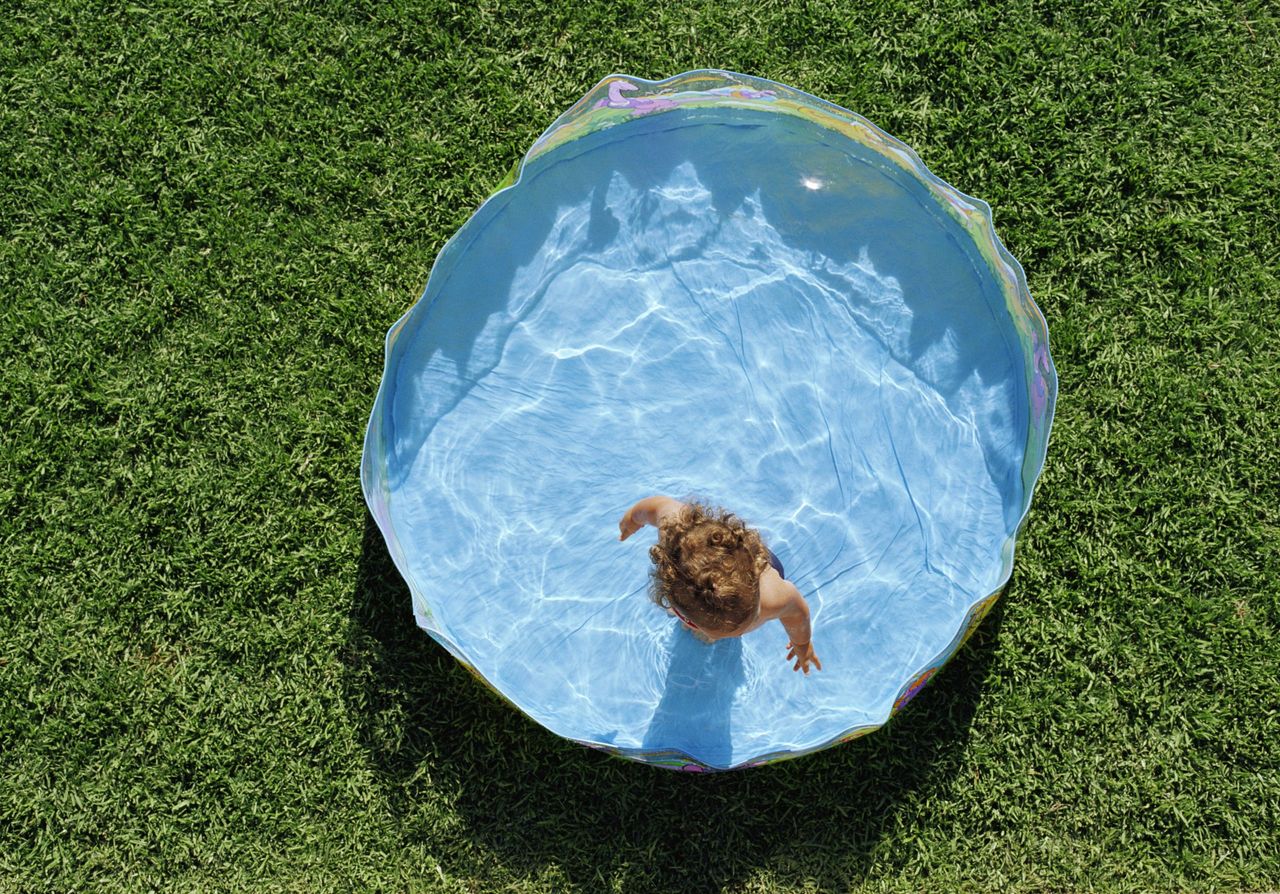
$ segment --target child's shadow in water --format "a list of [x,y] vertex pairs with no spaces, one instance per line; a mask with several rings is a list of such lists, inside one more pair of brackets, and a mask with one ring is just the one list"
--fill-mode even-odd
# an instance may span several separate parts
[[670,662],[661,699],[643,738],[643,748],[655,751],[678,748],[705,762],[722,767],[732,762],[730,712],[737,690],[745,680],[741,639],[724,639],[709,644],[698,641],[690,632],[677,625],[672,628],[668,642]]

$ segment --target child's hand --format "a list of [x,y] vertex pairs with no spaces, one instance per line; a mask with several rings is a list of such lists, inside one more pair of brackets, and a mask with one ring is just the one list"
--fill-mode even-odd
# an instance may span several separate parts
[[620,541],[624,541],[642,527],[643,523],[634,519],[634,512],[635,506],[627,511],[619,522],[620,534]]
[[811,642],[799,645],[788,643],[788,660],[795,660],[794,671],[799,671],[802,667],[806,676],[809,672],[810,662],[819,670],[823,669],[821,663],[813,649]]

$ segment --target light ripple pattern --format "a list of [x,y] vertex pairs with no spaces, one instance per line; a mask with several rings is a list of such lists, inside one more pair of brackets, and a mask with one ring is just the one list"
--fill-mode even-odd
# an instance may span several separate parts
[[[402,322],[379,395],[386,465],[382,494],[399,566],[411,584],[419,622],[504,696],[555,733],[631,756],[677,754],[692,767],[719,769],[815,748],[886,720],[908,679],[953,644],[970,608],[1002,585],[1002,554],[1024,513],[1023,464],[1028,422],[1024,359],[998,284],[961,226],[902,168],[857,142],[793,118],[719,108],[674,111],[582,137],[527,164],[518,184],[490,198],[437,263],[423,300]],[[822,671],[798,675],[785,660],[787,637],[780,623],[710,646],[698,641],[648,598],[650,528],[619,544],[617,520],[635,500],[655,492],[724,504],[758,528],[808,602]]]

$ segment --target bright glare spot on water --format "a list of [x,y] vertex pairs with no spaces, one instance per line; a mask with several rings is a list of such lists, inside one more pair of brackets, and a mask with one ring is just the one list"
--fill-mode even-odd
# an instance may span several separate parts
[[818,190],[824,185],[822,181],[815,177],[804,177],[801,182],[803,186],[810,190]]

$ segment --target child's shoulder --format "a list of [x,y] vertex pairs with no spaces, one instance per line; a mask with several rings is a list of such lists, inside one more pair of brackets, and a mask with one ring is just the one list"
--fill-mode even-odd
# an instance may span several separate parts
[[761,575],[759,581],[760,603],[760,616],[762,620],[771,620],[780,616],[800,595],[798,589],[779,574],[771,565]]

